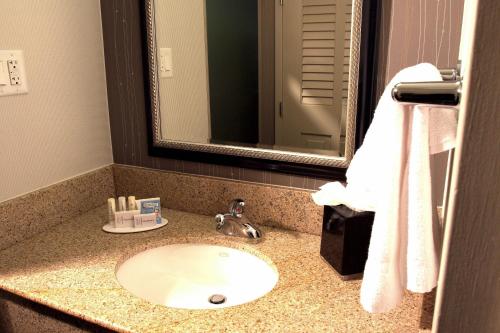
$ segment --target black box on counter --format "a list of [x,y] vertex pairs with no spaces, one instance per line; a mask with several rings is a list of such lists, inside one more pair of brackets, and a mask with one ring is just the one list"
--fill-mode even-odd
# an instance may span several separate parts
[[323,224],[321,240],[320,255],[340,274],[343,279],[348,279],[357,277],[362,274],[367,258],[369,245],[374,217],[374,212],[356,212],[343,205],[337,206],[324,206]]

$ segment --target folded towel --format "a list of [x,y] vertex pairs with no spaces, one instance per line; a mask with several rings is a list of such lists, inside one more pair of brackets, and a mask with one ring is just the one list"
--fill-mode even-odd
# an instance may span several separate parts
[[401,82],[442,81],[439,71],[432,64],[421,64],[402,70],[391,80],[378,103],[373,120],[363,142],[353,158],[347,171],[347,184],[345,188],[339,183],[326,184],[313,197],[317,203],[344,204],[356,210],[376,211],[367,261],[361,289],[361,303],[368,312],[383,312],[388,311],[398,305],[402,299],[405,288],[417,292],[427,292],[436,286],[438,270],[438,254],[434,245],[430,163],[429,155],[448,149],[453,148],[457,121],[456,110],[433,109],[428,106],[415,106],[400,104],[392,100],[391,91],[395,84]]
[[406,286],[409,291],[424,293],[431,291],[437,284],[439,265],[438,251],[435,247],[435,242],[433,230],[433,225],[438,222],[433,219],[430,155],[454,148],[457,123],[457,109],[436,109],[425,106],[418,105],[413,108],[410,129],[410,137],[408,159],[406,168],[407,176],[406,188],[402,191],[407,207],[402,213],[401,219],[407,219],[408,228],[407,263],[407,276]]
[[[452,149],[455,147],[456,132],[458,119],[457,117],[458,113],[456,108],[436,108],[427,108],[427,112],[429,133],[429,154],[435,154]],[[423,108],[423,105],[418,107]]]

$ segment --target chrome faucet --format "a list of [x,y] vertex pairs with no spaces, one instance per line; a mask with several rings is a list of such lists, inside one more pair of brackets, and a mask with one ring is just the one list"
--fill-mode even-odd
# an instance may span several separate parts
[[251,239],[259,239],[263,236],[261,230],[252,224],[250,222],[243,214],[245,203],[242,199],[236,199],[231,202],[229,209],[229,213],[225,214],[216,214],[215,219],[217,224],[216,226],[216,230],[226,235],[243,237]]

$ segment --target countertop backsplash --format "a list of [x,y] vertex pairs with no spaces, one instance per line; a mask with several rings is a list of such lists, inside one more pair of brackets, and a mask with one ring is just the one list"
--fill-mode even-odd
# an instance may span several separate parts
[[252,223],[320,235],[322,219],[322,207],[315,205],[311,197],[311,191],[295,188],[242,181],[238,181],[215,177],[203,176],[120,165],[115,164],[113,168],[114,180],[117,195],[134,195],[138,198],[161,197],[162,207],[193,213],[214,216],[219,213],[227,213],[230,202],[235,199],[240,198],[245,200],[245,214]]
[[113,171],[111,166],[107,166],[29,193],[0,203],[0,251],[16,243],[44,232],[60,223],[102,205],[106,202],[107,198],[114,196],[115,190],[113,182]]

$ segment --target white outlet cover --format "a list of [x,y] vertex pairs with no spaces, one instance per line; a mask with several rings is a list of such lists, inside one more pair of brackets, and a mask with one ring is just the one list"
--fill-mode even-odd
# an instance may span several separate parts
[[24,55],[22,50],[0,50],[0,96],[4,96],[22,94],[28,93],[28,87],[25,68]]

